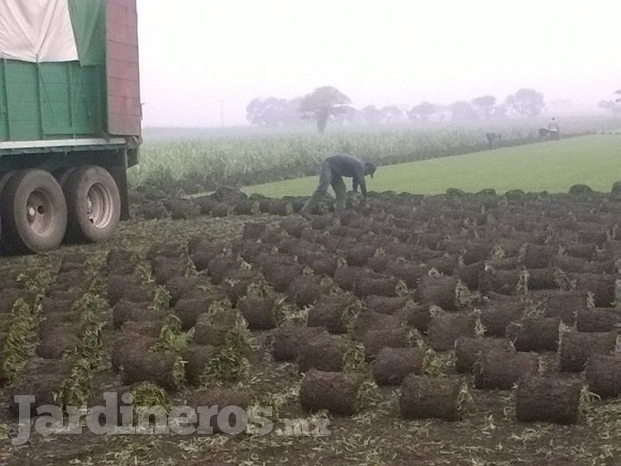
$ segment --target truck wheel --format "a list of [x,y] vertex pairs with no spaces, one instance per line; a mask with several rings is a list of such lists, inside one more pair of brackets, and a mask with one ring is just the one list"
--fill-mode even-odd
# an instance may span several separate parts
[[50,251],[59,246],[64,236],[67,225],[67,207],[62,190],[57,182],[49,172],[34,169],[17,171],[7,181],[2,193],[2,204],[4,209],[2,217],[2,232],[3,240],[12,251],[27,253],[34,253]]
[[[2,227],[2,222],[7,220],[3,220],[6,214],[6,211],[0,211],[0,254],[10,251],[9,245],[4,241],[4,237]],[[0,175],[0,203],[2,199],[2,194],[5,186],[9,179],[13,177],[16,171],[10,171],[4,173]]]
[[65,181],[63,187],[68,209],[68,226],[70,239],[83,240],[94,242],[106,240],[112,236],[120,221],[121,205],[119,190],[113,178],[107,170],[98,166],[86,166],[77,168],[71,172]]
[[57,171],[53,173],[56,179],[63,190],[66,183],[66,181],[70,174],[74,172],[76,169],[76,167],[71,167],[67,168],[64,168]]

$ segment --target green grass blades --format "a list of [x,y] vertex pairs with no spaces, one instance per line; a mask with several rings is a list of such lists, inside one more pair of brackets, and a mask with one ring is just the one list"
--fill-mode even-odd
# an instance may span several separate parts
[[[585,184],[596,191],[609,192],[614,182],[621,178],[620,135],[590,135],[574,138],[484,151],[476,153],[434,159],[402,164],[379,167],[374,180],[368,180],[368,189],[379,192],[383,191],[408,192],[420,194],[440,194],[451,188],[457,188],[467,192],[478,192],[486,188],[494,188],[499,194],[514,189],[535,192],[547,191],[552,193],[561,192],[566,193],[574,184]],[[316,186],[317,180],[315,176],[245,188],[246,193],[258,193],[272,197],[310,195]]]

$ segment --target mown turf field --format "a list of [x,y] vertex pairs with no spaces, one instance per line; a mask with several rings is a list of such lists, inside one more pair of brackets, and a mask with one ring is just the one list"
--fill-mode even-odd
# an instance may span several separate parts
[[[566,192],[574,184],[586,184],[596,191],[610,191],[612,184],[621,178],[621,136],[616,134],[586,136],[484,151],[465,155],[446,157],[401,164],[379,167],[374,180],[368,180],[368,190],[437,194],[445,192],[449,188],[458,188],[468,192],[476,192],[485,188],[494,188],[500,193],[513,189],[535,192]],[[308,195],[315,187],[318,177],[307,177],[293,180],[246,187],[246,193],[258,193],[273,197]]]
[[[374,160],[380,165],[389,165],[485,151],[488,147],[487,132],[494,132],[500,136],[493,147],[502,148],[529,145],[540,140],[537,128],[546,124],[545,119],[531,120],[508,119],[494,122],[482,121],[460,124],[451,122],[408,125],[389,125],[332,128],[327,134],[319,135],[303,128],[233,128],[225,130],[191,129],[184,128],[172,129],[159,128],[145,129],[138,165],[129,170],[128,177],[131,187],[143,191],[194,194],[212,190],[221,185],[247,186],[293,179],[314,175],[321,160],[332,153],[351,153]],[[562,138],[572,138],[580,135],[616,132],[620,125],[618,120],[582,117],[563,121]]]

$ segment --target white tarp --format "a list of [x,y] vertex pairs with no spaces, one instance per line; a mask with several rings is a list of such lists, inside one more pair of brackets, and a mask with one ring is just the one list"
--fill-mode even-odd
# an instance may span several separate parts
[[6,58],[34,62],[53,62],[78,60],[78,54],[68,8],[68,0],[0,0],[0,56]]

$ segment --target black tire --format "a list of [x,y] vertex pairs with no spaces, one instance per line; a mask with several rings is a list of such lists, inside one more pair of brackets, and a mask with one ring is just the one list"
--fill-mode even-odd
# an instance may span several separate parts
[[54,172],[54,175],[59,184],[63,190],[64,190],[66,183],[67,180],[70,174],[74,172],[76,169],[76,167],[70,167],[68,168],[64,168]]
[[68,208],[68,240],[95,242],[107,240],[114,234],[120,220],[121,204],[119,190],[113,178],[107,170],[98,166],[86,166],[77,168],[67,175],[63,188]]
[[[6,254],[10,252],[10,248],[8,244],[4,240],[2,225],[3,221],[6,225],[6,220],[3,220],[7,213],[1,209],[0,209],[0,254]],[[8,182],[14,175],[16,171],[11,171],[0,174],[0,203],[2,199],[2,195],[5,186]]]
[[41,170],[19,170],[9,177],[1,194],[4,211],[2,215],[2,237],[8,248],[14,251],[22,253],[33,253],[46,252],[57,248],[62,241],[67,227],[67,207],[62,189],[51,173]]

